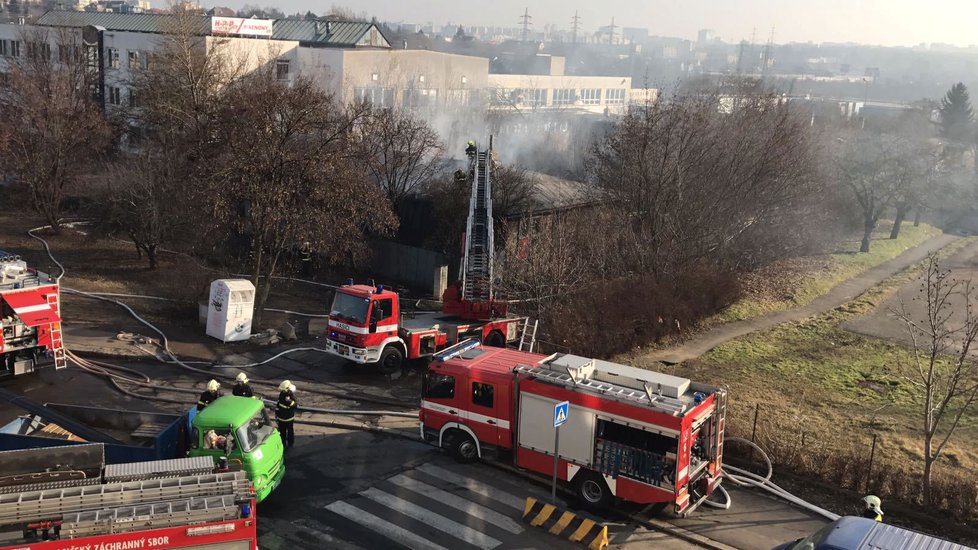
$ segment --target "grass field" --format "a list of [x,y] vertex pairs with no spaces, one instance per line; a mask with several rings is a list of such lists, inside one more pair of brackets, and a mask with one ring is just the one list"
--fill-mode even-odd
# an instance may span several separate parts
[[858,253],[860,242],[856,240],[839,242],[840,251],[830,254],[793,259],[781,262],[744,276],[742,282],[746,292],[745,296],[707,321],[707,325],[750,318],[807,304],[843,281],[894,258],[903,252],[931,238],[941,234],[941,230],[925,224],[915,227],[911,224],[903,224],[899,239],[889,239],[892,222],[883,221],[875,234],[869,253]]

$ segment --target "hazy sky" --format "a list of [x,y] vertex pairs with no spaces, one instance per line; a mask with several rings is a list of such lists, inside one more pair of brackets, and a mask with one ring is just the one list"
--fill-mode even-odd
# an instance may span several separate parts
[[443,23],[517,25],[525,7],[530,9],[534,27],[541,28],[547,23],[569,28],[575,9],[579,11],[584,29],[592,31],[601,25],[608,25],[614,15],[616,25],[649,28],[653,34],[694,38],[698,29],[711,28],[727,42],[748,38],[756,26],[758,42],[765,42],[775,26],[775,42],[802,41],[827,42],[853,41],[870,44],[915,45],[924,42],[945,42],[964,46],[978,42],[978,0],[596,0],[584,1],[564,0],[367,0],[203,0],[209,4],[239,8],[245,4],[265,4],[277,7],[288,13],[311,10],[319,14],[332,5],[344,6],[373,15],[382,20],[416,23]]

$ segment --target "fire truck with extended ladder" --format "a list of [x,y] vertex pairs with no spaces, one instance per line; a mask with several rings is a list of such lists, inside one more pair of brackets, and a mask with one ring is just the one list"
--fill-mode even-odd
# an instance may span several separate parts
[[59,289],[58,282],[49,275],[31,268],[19,256],[0,251],[0,351],[0,376],[29,373],[41,367],[53,365],[59,369],[67,367],[61,328]]
[[557,478],[569,484],[582,505],[592,510],[607,507],[616,499],[651,505],[658,512],[673,504],[678,513],[689,514],[720,485],[726,402],[726,391],[683,378],[570,354],[543,355],[515,350],[483,347],[474,338],[438,352],[424,375],[420,416],[422,438],[450,451],[461,463],[492,455],[508,457],[520,468],[548,475],[552,474],[555,439],[555,405],[567,401],[570,408],[559,436]]
[[380,286],[353,284],[352,279],[336,291],[329,315],[327,334],[327,351],[359,364],[376,364],[382,373],[391,373],[400,369],[404,360],[430,357],[439,350],[469,338],[476,338],[488,345],[502,347],[511,344],[531,351],[535,341],[537,325],[527,318],[509,315],[507,301],[497,299],[493,288],[494,234],[491,192],[492,161],[492,139],[488,148],[470,156],[468,178],[472,185],[459,280],[442,294],[442,312],[405,312],[401,310],[397,293]]
[[91,550],[159,549],[257,550],[257,522],[254,490],[244,472],[217,468],[209,457],[204,457],[110,465],[101,464],[97,459],[100,444],[2,452],[0,456],[5,472],[0,478],[0,550]]

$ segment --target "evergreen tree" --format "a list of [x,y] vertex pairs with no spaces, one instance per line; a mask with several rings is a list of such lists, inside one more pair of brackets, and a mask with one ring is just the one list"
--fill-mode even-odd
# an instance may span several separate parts
[[961,142],[968,140],[971,133],[970,129],[973,118],[973,114],[968,91],[965,85],[959,82],[952,87],[941,100],[941,136],[946,139]]

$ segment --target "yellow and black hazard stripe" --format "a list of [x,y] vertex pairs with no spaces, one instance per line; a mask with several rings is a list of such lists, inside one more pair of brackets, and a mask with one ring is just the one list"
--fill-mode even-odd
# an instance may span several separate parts
[[575,542],[580,542],[592,550],[599,550],[606,547],[609,543],[607,526],[565,510],[560,509],[553,505],[540,502],[533,498],[527,498],[522,519],[535,527],[539,527],[546,530],[551,534],[563,537]]

